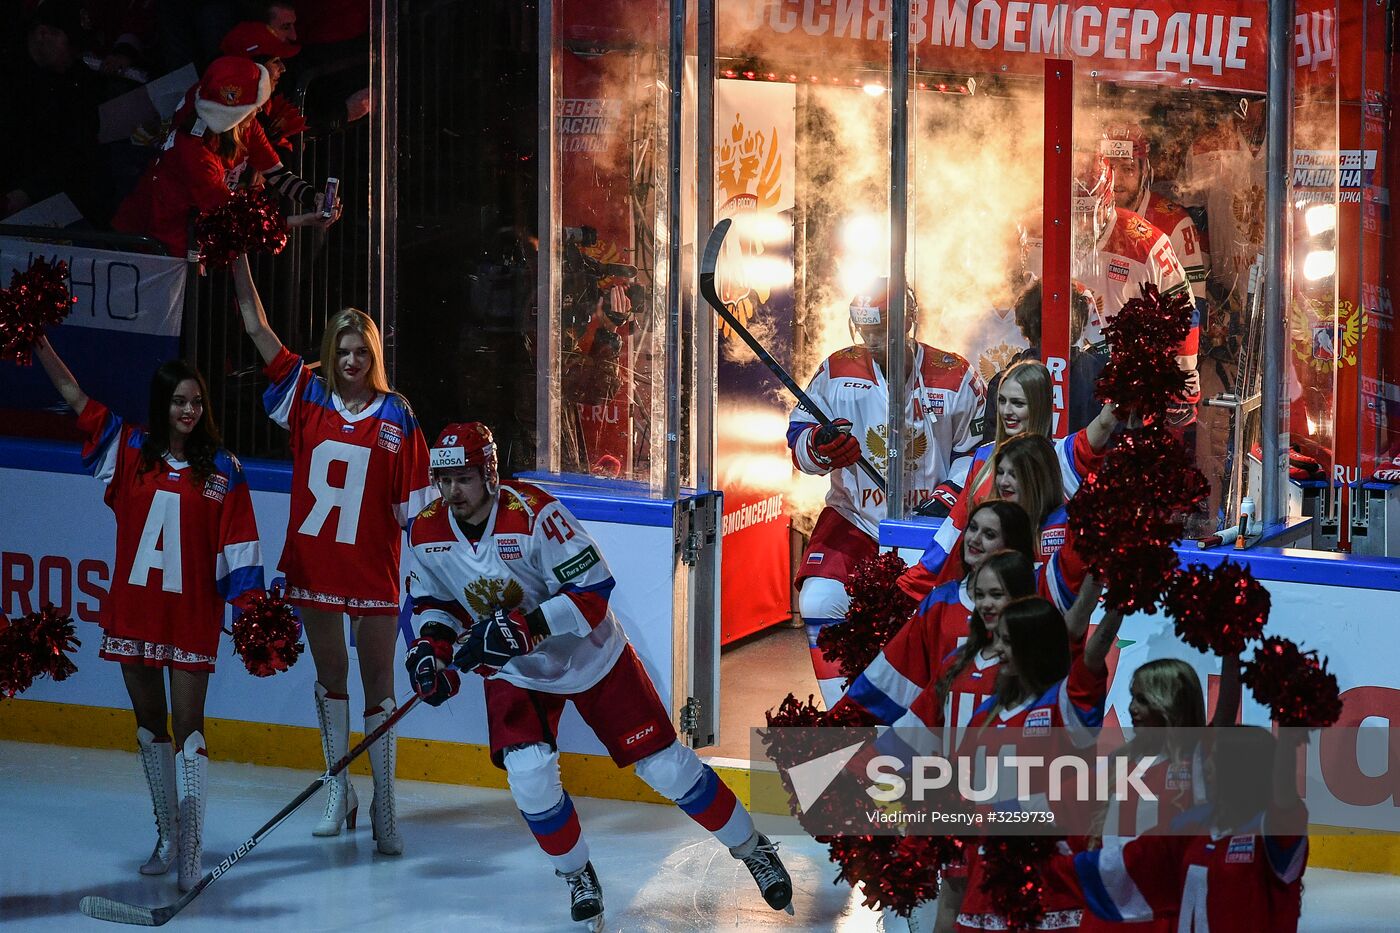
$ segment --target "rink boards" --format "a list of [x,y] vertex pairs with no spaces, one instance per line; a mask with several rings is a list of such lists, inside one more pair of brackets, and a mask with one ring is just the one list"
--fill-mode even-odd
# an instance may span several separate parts
[[[75,446],[9,441],[0,445],[0,608],[13,617],[49,601],[74,616],[83,644],[75,658],[81,672],[64,683],[39,682],[21,699],[0,705],[0,738],[80,746],[131,748],[131,717],[118,669],[96,657],[101,632],[95,622],[113,560],[114,524],[98,483],[80,471]],[[1247,561],[1274,596],[1269,628],[1327,656],[1343,693],[1348,725],[1386,725],[1400,720],[1400,561],[1271,549],[1243,553],[1182,551],[1183,560],[1215,562],[1227,556]],[[664,698],[672,696],[674,535],[670,503],[654,500],[577,501],[561,493],[597,538],[617,580],[612,604]],[[322,767],[311,696],[314,673],[308,657],[284,674],[262,680],[248,675],[225,637],[208,698],[210,748],[215,758],[310,769]],[[480,680],[468,676],[458,697],[440,709],[425,708],[404,719],[400,734],[399,773],[407,778],[503,787],[503,774],[489,763]],[[575,794],[657,801],[629,772],[618,772],[570,707],[560,728],[567,780]],[[1125,621],[1115,666],[1129,673],[1148,658],[1174,656],[1191,661],[1208,684],[1219,669],[1217,660],[1182,645],[1161,616],[1134,616]],[[1400,837],[1368,835],[1317,835],[1311,860],[1328,867],[1400,873]],[[284,464],[247,464],[266,566],[275,568],[287,517],[289,474]],[[1396,788],[1400,791],[1400,746],[1384,761],[1359,763],[1383,790],[1386,828],[1400,833]],[[1375,826],[1375,806],[1361,820],[1341,800],[1313,806],[1314,823],[1331,827]],[[882,544],[899,547],[907,560],[932,532],[928,524],[886,523]],[[1111,684],[1107,720],[1127,722],[1127,676]],[[1266,711],[1246,698],[1243,715],[1248,722],[1267,723]],[[356,676],[351,673],[352,708],[362,700]],[[400,642],[405,645],[411,626],[404,614]],[[747,782],[740,776],[735,789],[746,797]],[[785,686],[774,684],[775,703]]]

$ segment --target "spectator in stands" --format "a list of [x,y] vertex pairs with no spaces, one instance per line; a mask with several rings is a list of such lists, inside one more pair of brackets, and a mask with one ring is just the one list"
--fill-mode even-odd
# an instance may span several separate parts
[[[1082,333],[1092,311],[1090,304],[1095,298],[1077,282],[1072,290],[1070,325],[1069,432],[1073,433],[1086,427],[1100,412],[1102,406],[1094,397],[1094,386],[1107,361],[1106,354],[1080,347]],[[1014,302],[1014,313],[1017,325],[1030,346],[1008,361],[1007,368],[1022,359],[1041,359],[1041,319],[1042,297],[1041,283],[1037,280],[1025,288]],[[995,440],[997,392],[1004,370],[989,381],[985,414],[983,443]]]
[[[311,90],[324,93],[327,100],[344,103],[344,111],[335,121],[328,121],[330,105],[319,105],[316,100],[320,93],[310,94],[308,106],[316,111],[315,127],[319,130],[333,130],[367,116],[370,110],[370,93],[368,85],[370,5],[368,0],[296,0],[293,27],[304,50],[295,76],[299,84],[306,84],[315,76],[316,84]],[[272,25],[272,10],[289,7],[290,3],[267,3],[269,11],[265,21]]]
[[0,188],[0,216],[6,216],[59,193],[66,193],[88,220],[103,224],[112,210],[98,181],[102,174],[98,145],[98,105],[102,98],[102,79],[81,63],[85,41],[80,0],[46,0],[30,13],[25,24],[22,47],[0,65],[0,72],[6,91],[0,110]]
[[[149,235],[161,241],[174,256],[186,256],[191,222],[197,214],[226,204],[250,160],[248,141],[256,125],[256,114],[271,96],[272,82],[267,69],[248,59],[226,56],[212,62],[197,87],[194,106],[180,110],[167,147],[151,165],[133,193],[123,203],[112,223],[120,231]],[[310,186],[278,163],[265,170],[254,163],[266,184],[306,208],[314,207],[316,195]],[[288,216],[289,226],[328,226],[335,218],[323,218],[318,210]]]
[[246,5],[244,15],[246,20],[266,23],[281,40],[290,43],[300,42],[297,31],[297,10],[293,0],[261,0],[261,2],[253,2]]
[[155,76],[159,67],[157,43],[156,0],[83,0],[84,25],[90,30],[91,39],[88,50],[98,63],[99,70],[106,74],[127,76],[135,80]]
[[[332,99],[312,113],[303,114],[291,100],[298,95],[291,91],[279,93],[279,86],[287,69],[286,61],[299,54],[301,47],[286,39],[269,24],[259,21],[246,21],[235,26],[221,42],[221,52],[225,55],[248,58],[266,68],[272,80],[274,95],[259,113],[258,122],[263,140],[256,131],[249,139],[250,152],[257,154],[267,140],[271,144],[267,150],[274,161],[278,158],[273,148],[289,155],[292,148],[290,137],[302,132],[301,120],[307,129],[333,130],[343,124],[346,118],[345,107]],[[256,156],[253,160],[255,167],[260,164]]]

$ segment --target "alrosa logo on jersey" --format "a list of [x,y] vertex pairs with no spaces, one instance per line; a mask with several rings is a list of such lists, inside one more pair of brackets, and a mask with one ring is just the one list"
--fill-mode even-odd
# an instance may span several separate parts
[[1130,272],[1130,264],[1126,259],[1114,258],[1109,260],[1106,274],[1108,278],[1116,281],[1123,282],[1127,281],[1128,276]]
[[497,538],[497,548],[499,556],[503,560],[517,560],[523,558],[523,551],[520,543],[518,539],[510,538]]
[[1047,707],[1030,711],[1025,719],[1022,731],[1023,736],[1049,736],[1052,722],[1052,710]]
[[1255,836],[1235,836],[1230,838],[1225,858],[1226,863],[1253,863],[1255,854]]
[[216,473],[207,478],[203,490],[203,495],[217,502],[222,503],[228,490],[228,479],[224,475]]
[[388,423],[380,423],[377,442],[378,446],[387,450],[392,453],[398,453],[402,442],[402,430],[396,425]]

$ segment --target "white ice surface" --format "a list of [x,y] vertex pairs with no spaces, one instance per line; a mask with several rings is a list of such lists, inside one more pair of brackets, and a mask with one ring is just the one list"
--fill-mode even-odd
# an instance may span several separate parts
[[[509,931],[513,933],[578,929],[568,918],[566,886],[553,875],[506,792],[423,782],[399,782],[399,809],[406,854],[397,858],[376,855],[368,828],[370,780],[355,776],[363,807],[358,830],[332,839],[315,839],[309,834],[321,804],[316,797],[168,925],[171,930],[386,931]],[[174,875],[145,879],[136,872],[155,840],[150,805],[135,754],[0,742],[0,927],[5,933],[115,929],[77,913],[79,898],[93,893],[144,905],[167,904],[178,898]],[[823,848],[808,840],[785,840],[781,850],[794,880],[796,917],[768,910],[743,867],[683,814],[669,807],[581,798],[576,801],[604,892],[609,931],[797,930],[877,931],[883,927],[835,878]],[[307,786],[312,774],[217,761],[211,761],[205,852],[206,871]],[[1400,930],[1400,878],[1310,869],[1305,876],[1304,931]]]

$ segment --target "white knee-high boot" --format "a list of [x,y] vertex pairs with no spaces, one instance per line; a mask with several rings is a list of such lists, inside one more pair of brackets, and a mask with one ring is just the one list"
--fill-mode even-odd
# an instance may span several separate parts
[[187,892],[197,884],[202,875],[202,831],[204,819],[207,769],[207,755],[203,733],[195,732],[189,735],[176,760],[176,776],[178,784],[179,810],[178,836],[179,840],[179,889]]
[[[315,699],[324,757],[328,769],[349,751],[349,698],[332,696],[318,681],[315,685]],[[314,836],[335,836],[340,834],[342,821],[351,831],[355,827],[358,803],[347,769],[327,783],[326,807],[322,818],[313,829]]]
[[[402,840],[397,830],[395,788],[396,746],[396,730],[392,728],[371,745],[368,752],[373,773],[374,789],[371,813],[373,834],[379,853],[398,856],[403,850]],[[366,736],[377,728],[396,711],[396,703],[390,696],[365,715],[364,726]]]
[[139,756],[151,796],[158,835],[155,847],[150,857],[140,868],[141,874],[152,875],[164,874],[175,860],[177,845],[177,800],[175,757],[172,743],[168,737],[162,741],[155,741],[153,733],[143,727],[138,727],[137,735]]

